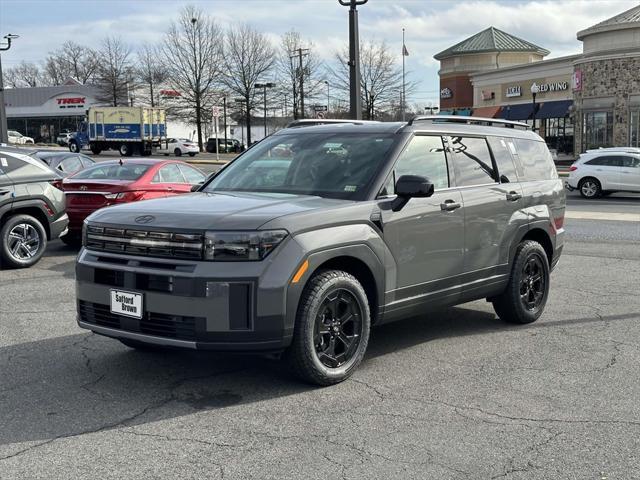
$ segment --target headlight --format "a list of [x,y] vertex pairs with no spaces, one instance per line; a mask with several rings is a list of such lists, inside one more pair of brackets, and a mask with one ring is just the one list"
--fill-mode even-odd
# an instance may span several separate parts
[[86,247],[87,241],[87,223],[86,218],[83,222],[82,228],[81,239],[83,248],[84,247]]
[[263,231],[213,231],[205,233],[204,246],[204,259],[216,261],[256,261],[264,259],[289,233],[284,230],[267,230]]

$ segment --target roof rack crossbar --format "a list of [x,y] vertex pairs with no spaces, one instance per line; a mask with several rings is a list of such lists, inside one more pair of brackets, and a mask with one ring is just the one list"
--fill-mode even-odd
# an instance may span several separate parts
[[417,116],[411,119],[408,123],[408,125],[412,125],[417,122],[442,123],[457,123],[472,124],[490,126],[495,126],[507,128],[521,128],[526,130],[531,129],[531,126],[525,123],[501,119],[455,115],[427,115],[423,116]]

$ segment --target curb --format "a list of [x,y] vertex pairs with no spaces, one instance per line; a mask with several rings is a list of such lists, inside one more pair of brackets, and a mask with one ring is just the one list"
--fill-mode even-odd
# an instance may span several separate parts
[[217,165],[225,165],[231,161],[229,160],[196,160],[190,159],[188,160],[183,160],[187,162],[185,163],[194,164],[198,164]]

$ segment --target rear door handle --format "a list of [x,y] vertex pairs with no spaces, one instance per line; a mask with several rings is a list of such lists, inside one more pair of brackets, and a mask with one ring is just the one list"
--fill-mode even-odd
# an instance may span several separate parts
[[440,204],[440,207],[442,211],[453,211],[461,207],[461,204],[452,200],[446,200],[445,202]]
[[514,191],[512,191],[508,193],[507,192],[506,197],[507,201],[516,201],[522,198],[522,195]]

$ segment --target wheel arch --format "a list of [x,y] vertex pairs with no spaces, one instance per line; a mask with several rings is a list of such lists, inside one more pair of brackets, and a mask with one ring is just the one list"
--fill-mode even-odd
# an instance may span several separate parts
[[31,202],[25,203],[24,204],[14,203],[12,208],[9,209],[4,212],[0,212],[0,224],[2,224],[10,217],[23,214],[32,216],[38,220],[42,225],[45,231],[48,240],[51,240],[51,235],[49,219],[42,208]]
[[[527,231],[522,237],[517,244],[527,240],[531,240],[536,242],[540,244],[543,248],[546,254],[549,265],[550,267],[552,265],[554,250],[553,243],[550,236],[547,231],[539,227],[535,227]],[[512,251],[511,265],[516,252],[516,248],[515,247]]]

